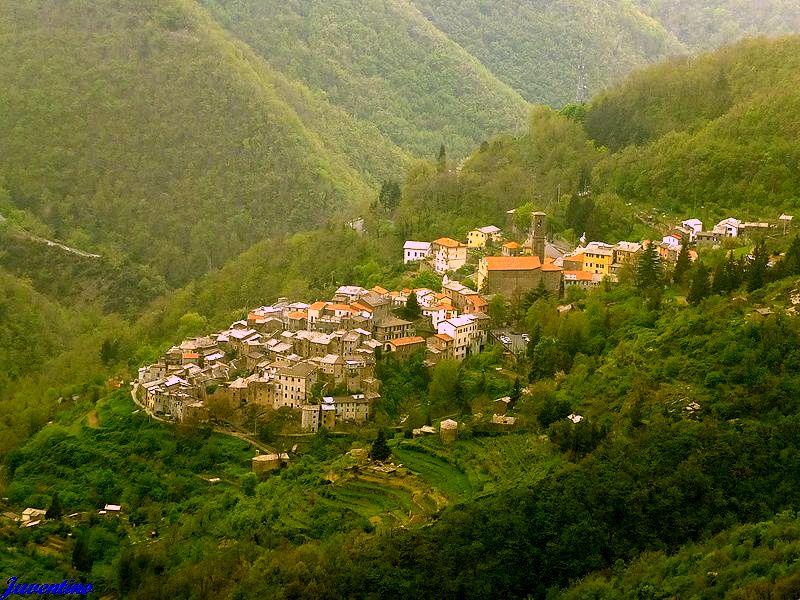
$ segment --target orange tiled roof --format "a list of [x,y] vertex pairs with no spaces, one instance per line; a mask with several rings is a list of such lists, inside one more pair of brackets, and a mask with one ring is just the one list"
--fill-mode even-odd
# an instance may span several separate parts
[[323,301],[317,301],[310,305],[310,309],[316,310],[318,311],[324,309],[327,305],[327,303]]
[[333,304],[329,306],[330,309],[336,311],[336,310],[348,312],[356,312],[356,309],[352,308],[350,305],[344,304]]
[[404,346],[416,344],[423,343],[425,342],[424,338],[417,336],[400,338],[394,340],[390,340],[389,343],[394,346]]
[[187,359],[194,359],[199,358],[199,354],[198,353],[190,352],[186,352],[182,354],[182,358]]
[[589,272],[585,271],[564,271],[564,277],[570,276],[570,278],[574,278],[575,280],[586,281],[591,281],[593,278],[593,274]]
[[374,311],[373,309],[366,306],[357,302],[353,302],[350,306],[360,311],[365,311],[371,313],[375,312]]
[[296,319],[294,320],[306,319],[308,316],[307,312],[303,311],[294,311],[289,313],[287,316],[290,319]]
[[488,302],[481,295],[476,294],[474,295],[467,296],[467,302],[471,303],[474,307],[480,307],[487,306]]
[[444,237],[436,240],[432,243],[440,246],[452,248],[457,248],[463,245],[459,242],[450,238]]
[[583,262],[585,261],[585,257],[583,253],[575,255],[569,257],[565,256],[564,259],[566,261],[579,262]]
[[372,288],[372,292],[373,291],[379,294],[387,294],[388,290],[380,286],[377,285]]
[[446,334],[437,334],[434,336],[446,342],[452,342],[454,338]]
[[510,242],[504,243],[502,247],[510,249],[519,249],[520,245],[516,242]]
[[489,271],[533,270],[541,268],[541,263],[538,256],[504,257],[493,257],[484,257]]

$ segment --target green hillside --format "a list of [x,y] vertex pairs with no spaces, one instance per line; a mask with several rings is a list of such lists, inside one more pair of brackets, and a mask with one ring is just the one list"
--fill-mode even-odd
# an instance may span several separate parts
[[615,151],[595,169],[594,187],[614,192],[627,199],[677,211],[701,206],[740,210],[744,215],[794,209],[800,199],[800,174],[796,167],[800,159],[800,148],[797,144],[800,120],[800,37],[789,37],[774,41],[760,40],[743,42],[733,47],[688,61],[674,61],[639,72],[620,86],[593,100],[585,120],[587,133],[598,143]]
[[395,143],[420,155],[432,155],[443,142],[453,153],[462,154],[491,135],[516,130],[524,121],[527,105],[520,96],[498,80],[479,62],[427,21],[412,3],[402,0],[304,0],[249,2],[226,0],[202,0],[203,4],[228,28],[253,48],[278,71],[303,82],[320,95],[359,119],[375,126]]
[[[232,40],[196,4],[179,0],[152,2],[97,2],[89,10],[83,2],[11,1],[0,7],[0,49],[6,58],[0,67],[0,169],[13,204],[34,214],[49,227],[51,236],[108,256],[128,256],[151,265],[175,284],[225,261],[271,233],[295,230],[326,219],[333,210],[346,213],[371,194],[370,186],[387,175],[401,172],[405,156],[370,127],[364,126],[277,73],[244,46]],[[358,148],[351,159],[345,149]]]
[[561,596],[566,600],[578,600],[588,598],[622,599],[635,597],[646,598],[698,597],[705,595],[733,600],[745,600],[749,598],[768,598],[776,600],[793,600],[800,595],[800,574],[796,566],[796,558],[800,549],[800,520],[794,513],[789,512],[778,515],[773,520],[732,528],[703,543],[689,544],[674,555],[659,552],[645,553],[621,571],[615,569],[613,574],[589,577]]
[[767,35],[777,35],[800,32],[800,12],[795,0],[705,0],[701,2],[694,0],[637,0],[636,2],[644,12],[655,18],[668,30],[689,47],[697,50],[712,49],[748,36]]
[[618,0],[543,2],[539,0],[505,0],[489,2],[478,0],[413,0],[433,23],[486,65],[502,80],[518,91],[531,102],[559,106],[575,99],[581,77],[578,66],[585,65],[585,82],[590,93],[603,89],[634,69],[684,51],[683,46],[656,21],[644,15],[628,2]]

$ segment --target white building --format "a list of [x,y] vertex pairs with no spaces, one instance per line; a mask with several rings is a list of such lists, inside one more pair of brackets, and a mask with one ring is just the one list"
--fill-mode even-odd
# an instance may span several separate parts
[[444,273],[448,271],[455,271],[462,267],[467,261],[467,246],[450,238],[439,238],[432,243],[431,251],[435,257],[435,270],[439,273]]
[[483,332],[479,327],[478,318],[474,315],[468,314],[448,319],[439,323],[437,327],[437,333],[447,335],[453,339],[453,358],[460,360],[466,358],[467,354],[480,352],[480,348],[483,340]]
[[406,241],[403,247],[404,253],[404,264],[424,260],[430,257],[431,253],[431,242],[413,241]]
[[691,243],[695,242],[697,235],[702,232],[703,228],[703,224],[701,220],[695,218],[693,219],[689,219],[682,221],[681,225],[688,230],[689,230],[690,234],[689,242]]
[[733,218],[727,218],[717,224],[713,229],[713,233],[732,238],[738,237],[740,229],[741,229],[743,224],[740,220]]

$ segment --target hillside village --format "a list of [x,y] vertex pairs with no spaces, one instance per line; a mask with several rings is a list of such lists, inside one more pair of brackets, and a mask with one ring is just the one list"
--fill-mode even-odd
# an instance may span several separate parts
[[[647,244],[655,243],[662,263],[675,264],[684,244],[697,247],[788,225],[792,218],[782,214],[778,223],[745,223],[733,218],[724,219],[707,232],[699,219],[687,219],[669,231],[660,241],[584,242],[571,249],[564,243],[546,239],[546,213],[534,212],[528,237],[521,243],[506,239],[500,227],[488,226],[470,230],[465,243],[445,237],[431,242],[407,241],[402,248],[405,265],[417,264],[442,276],[441,293],[425,287],[391,291],[377,285],[370,289],[350,285],[339,287],[331,298],[308,303],[282,298],[272,305],[255,308],[228,328],[205,336],[190,338],[166,351],[156,363],[140,368],[133,394],[150,413],[181,422],[208,422],[210,407],[279,409],[285,407],[300,413],[300,430],[310,432],[348,422],[357,424],[367,422],[380,395],[380,382],[375,375],[375,363],[386,355],[402,361],[419,352],[424,353],[426,365],[433,366],[443,359],[461,360],[482,350],[493,339],[510,349],[507,336],[495,332],[487,308],[492,297],[518,298],[538,288],[560,298],[570,286],[590,288],[618,280],[621,270],[635,265],[638,255]],[[477,290],[451,278],[477,259],[477,270],[472,274]],[[691,249],[688,257],[696,261],[697,250]]]

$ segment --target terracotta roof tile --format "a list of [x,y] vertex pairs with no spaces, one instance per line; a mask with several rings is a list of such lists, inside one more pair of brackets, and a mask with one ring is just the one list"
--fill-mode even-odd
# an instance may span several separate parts
[[450,238],[443,237],[436,240],[432,243],[440,246],[452,248],[457,248],[463,245],[459,242]]
[[538,256],[504,257],[493,257],[484,257],[489,271],[533,270],[541,268],[541,263]]

